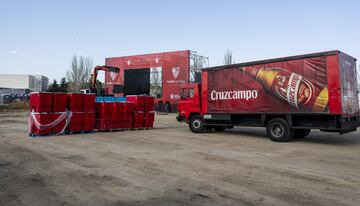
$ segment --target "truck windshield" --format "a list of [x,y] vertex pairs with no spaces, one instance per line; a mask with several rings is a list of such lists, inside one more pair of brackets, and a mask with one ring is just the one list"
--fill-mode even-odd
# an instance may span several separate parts
[[194,96],[194,89],[192,88],[184,88],[186,89],[181,89],[181,93],[180,96],[181,94],[181,99],[193,98]]

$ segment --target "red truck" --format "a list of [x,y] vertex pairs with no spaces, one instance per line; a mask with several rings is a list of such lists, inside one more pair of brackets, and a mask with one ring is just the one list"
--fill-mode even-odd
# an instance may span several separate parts
[[181,90],[181,98],[178,102],[178,121],[186,120],[191,131],[197,133],[211,130],[220,131],[237,126],[245,126],[266,127],[267,134],[273,141],[282,142],[290,141],[294,138],[302,138],[308,135],[311,129],[319,129],[323,131],[344,133],[356,131],[359,126],[359,111],[358,86],[356,70],[356,59],[338,50],[332,51],[243,63],[208,68],[202,69],[202,79],[201,84],[191,84],[183,86]]
[[121,96],[132,95],[149,94],[155,97],[155,106],[158,110],[170,112],[177,110],[177,102],[180,98],[180,89],[182,85],[197,82],[199,83],[201,78],[201,69],[208,66],[208,58],[198,55],[197,52],[187,50],[182,51],[166,52],[138,55],[106,58],[105,62],[106,66],[116,67],[120,69],[119,73],[113,72],[109,72],[105,73],[105,84],[106,94],[110,95]]

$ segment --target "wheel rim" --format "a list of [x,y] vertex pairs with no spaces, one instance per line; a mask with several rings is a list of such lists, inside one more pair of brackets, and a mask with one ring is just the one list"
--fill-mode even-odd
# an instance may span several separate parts
[[271,132],[274,137],[278,137],[278,138],[282,136],[283,136],[284,132],[284,130],[285,130],[283,125],[281,124],[274,124],[271,130]]
[[193,126],[195,129],[199,129],[201,126],[201,121],[198,119],[193,122]]

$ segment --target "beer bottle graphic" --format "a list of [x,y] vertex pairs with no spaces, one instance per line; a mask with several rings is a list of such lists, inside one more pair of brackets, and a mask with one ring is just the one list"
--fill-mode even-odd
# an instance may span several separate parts
[[238,69],[243,73],[249,76],[261,84],[265,91],[269,92],[268,93],[277,97],[284,101],[288,102],[292,107],[299,109],[305,109],[308,111],[318,112],[322,112],[327,111],[328,103],[328,91],[327,87],[322,88],[317,97],[316,94],[314,85],[308,80],[301,75],[294,73],[288,71],[277,67],[271,68],[256,68],[242,67]]

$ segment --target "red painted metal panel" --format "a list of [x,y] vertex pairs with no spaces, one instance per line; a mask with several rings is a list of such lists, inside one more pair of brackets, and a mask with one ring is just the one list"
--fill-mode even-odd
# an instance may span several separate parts
[[113,94],[111,85],[118,84],[123,85],[124,81],[124,71],[128,69],[139,69],[155,67],[161,67],[163,72],[162,79],[163,77],[162,85],[163,89],[162,94],[162,98],[156,98],[155,101],[157,104],[160,100],[164,103],[168,102],[171,104],[175,104],[180,97],[180,88],[183,84],[187,84],[189,81],[189,57],[190,53],[189,49],[184,51],[166,52],[140,55],[106,58],[105,63],[108,66],[114,66],[120,68],[119,74],[111,73],[105,73],[105,87],[108,87],[109,94]]

